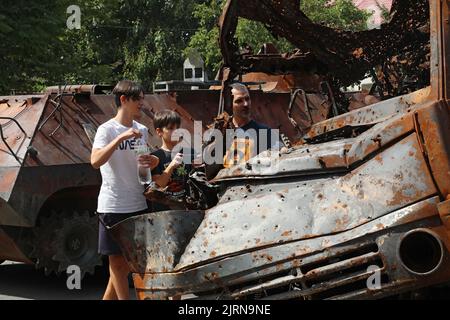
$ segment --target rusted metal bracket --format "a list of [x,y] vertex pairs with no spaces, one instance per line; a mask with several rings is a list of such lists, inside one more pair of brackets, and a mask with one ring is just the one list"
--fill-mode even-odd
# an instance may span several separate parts
[[38,130],[40,131],[43,127],[48,121],[56,112],[59,112],[60,117],[59,124],[49,135],[50,137],[54,135],[58,129],[62,127],[63,123],[62,107],[63,97],[66,96],[73,96],[73,94],[72,93],[68,94],[64,94],[65,90],[66,90],[67,84],[65,84],[63,91],[58,94],[54,100],[50,99],[49,100],[55,107],[53,111],[47,116],[39,127]]
[[427,161],[427,163],[429,163],[427,153],[425,147],[425,143],[422,132],[420,126],[418,118],[418,113],[416,112],[414,112],[413,116],[413,120],[414,128],[416,132],[417,137],[420,150],[424,156]]
[[288,109],[288,117],[291,123],[294,127],[296,129],[301,133],[299,134],[304,134],[303,129],[302,131],[298,124],[293,118],[292,115],[292,109],[295,103],[296,98],[299,93],[302,93],[304,103],[309,119],[311,126],[313,123],[313,121],[311,113],[309,109],[308,100],[306,94],[306,92],[302,89],[296,89],[291,96],[291,98]]
[[[20,164],[22,164],[21,160],[20,160],[16,154],[11,148],[7,142],[5,136],[4,138],[3,130],[3,126],[0,125],[0,135],[3,142],[11,153],[19,163]],[[27,135],[25,131],[16,119],[9,117],[0,117],[0,119],[3,119],[13,121],[20,129],[24,134],[26,139]]]
[[335,117],[339,115],[339,114],[334,97],[333,92],[330,85],[328,81],[324,81],[320,83],[320,87],[322,91],[322,94],[327,96],[328,100],[330,101],[332,105],[333,117]]
[[230,89],[228,86],[232,80],[235,75],[231,72],[230,68],[224,67],[222,67],[220,73],[221,73],[220,77],[222,81],[222,85],[220,95],[219,106],[217,116],[219,117],[224,111],[225,113],[225,109],[227,102],[228,99],[229,101]]
[[438,204],[437,206],[439,214],[443,223],[449,232],[450,230],[450,195],[448,195],[446,200]]
[[[429,154],[427,150],[426,144],[424,136],[424,133],[421,128],[419,120],[419,114],[416,110],[413,115],[413,122],[419,147],[422,154],[425,160],[426,165],[430,173],[430,176],[433,182],[433,183],[437,190],[440,190],[438,182],[437,183],[435,176],[431,173],[433,173],[433,168],[432,170]],[[448,218],[447,216],[448,223],[450,223],[450,215]],[[443,195],[440,196],[445,196],[445,194]]]

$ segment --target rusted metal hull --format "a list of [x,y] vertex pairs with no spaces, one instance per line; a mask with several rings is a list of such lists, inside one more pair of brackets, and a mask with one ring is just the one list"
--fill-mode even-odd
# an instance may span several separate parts
[[[102,94],[103,86],[76,85],[66,87],[60,100],[57,99],[63,88],[50,87],[44,95],[0,97],[0,106],[0,122],[5,141],[0,140],[0,226],[4,226],[3,235],[6,243],[15,244],[0,247],[0,259],[25,261],[29,255],[29,247],[33,247],[36,242],[31,238],[23,239],[20,232],[10,231],[22,227],[25,233],[39,225],[39,216],[67,207],[80,211],[87,210],[91,212],[95,211],[98,192],[101,182],[99,171],[92,168],[90,164],[90,156],[93,137],[98,126],[115,115],[116,111],[113,96]],[[196,90],[146,95],[142,117],[137,120],[149,127],[150,143],[156,146],[160,145],[160,139],[153,130],[153,114],[158,111],[170,109],[179,113],[182,119],[182,127],[193,133],[195,120],[202,121],[204,131],[217,114],[220,90]],[[255,119],[277,128],[292,139],[296,138],[298,134],[284,115],[287,109],[289,98],[289,92],[266,92],[258,89],[251,92],[254,98]],[[312,109],[319,102],[312,101]],[[24,133],[14,120],[24,129]]]
[[[118,228],[114,227],[112,229],[114,235],[119,241],[127,246],[123,251],[127,259],[131,264],[131,271],[135,273],[156,272],[166,272],[173,269],[173,265],[177,264],[186,247],[188,241],[194,234],[204,217],[204,212],[200,211],[163,211],[138,216],[134,219],[129,219]],[[156,268],[148,269],[150,265]],[[152,242],[152,246],[145,245]],[[151,258],[151,262],[147,260]]]
[[[335,299],[350,298],[378,298],[429,285],[450,280],[450,269],[448,232],[442,225],[437,215],[436,204],[440,199],[433,197],[386,215],[361,226],[340,233],[325,235],[297,241],[292,241],[254,250],[236,252],[223,259],[218,259],[200,264],[193,264],[188,266],[178,265],[170,272],[158,272],[144,273],[143,266],[133,276],[137,294],[140,299],[162,299],[172,295],[193,293],[202,299],[239,299],[254,298],[279,299],[308,298],[331,298]],[[438,268],[428,275],[413,274],[404,267],[399,257],[398,250],[399,244],[403,236],[412,230],[424,228],[433,232],[441,239],[444,247],[443,256]],[[381,288],[373,289],[367,288],[367,280],[375,271],[380,273]],[[131,225],[145,226],[145,219],[141,219],[138,224],[128,221]],[[137,235],[134,241],[143,239]],[[140,245],[152,246],[151,242]],[[187,247],[185,254],[190,251]],[[376,266],[369,270],[369,266]]]
[[[20,122],[26,131],[26,136],[9,120],[0,120],[7,141],[19,160],[15,159],[4,143],[0,141],[0,203],[5,203],[5,212],[8,205],[17,212],[14,217],[12,213],[0,214],[0,225],[33,226],[39,210],[47,198],[58,190],[74,187],[100,185],[100,177],[98,172],[90,167],[91,140],[97,127],[115,115],[116,109],[111,95],[90,95],[89,91],[95,91],[93,86],[70,86],[74,93],[69,92],[62,99],[63,125],[58,129],[60,122],[58,113],[44,121],[51,114],[55,107],[51,96],[41,96],[36,103],[27,105],[25,97],[3,97],[5,109],[1,115],[10,116]],[[217,114],[219,94],[218,90],[207,90],[162,94],[146,95],[144,112],[139,120],[149,128],[151,143],[155,146],[160,145],[160,140],[154,131],[152,119],[155,112],[171,108],[182,116],[182,126],[193,133],[195,121],[202,121],[204,130]],[[257,90],[252,93],[254,97],[255,119],[276,128],[293,140],[298,133],[293,129],[289,121],[284,115],[289,99],[289,93],[267,93]],[[31,156],[27,149],[32,146],[37,152],[36,156]],[[17,106],[7,107],[7,102],[18,100]],[[87,124],[92,130],[89,136],[85,130]],[[37,199],[26,199],[31,194],[35,195]],[[23,218],[24,213],[28,218]]]
[[[450,230],[446,226],[450,213],[448,203],[449,171],[439,171],[450,162],[447,142],[449,109],[438,102],[423,101],[391,116],[370,119],[371,125],[357,137],[300,146],[279,157],[266,168],[262,164],[263,154],[246,164],[222,170],[215,181],[222,187],[218,204],[205,212],[203,219],[189,241],[183,240],[182,255],[168,264],[156,261],[148,254],[133,271],[136,291],[141,299],[162,299],[172,295],[192,293],[203,298],[265,298],[272,299],[309,298],[378,298],[450,280],[449,262]],[[405,267],[398,248],[403,238],[413,230],[424,230],[435,235],[442,247],[442,258],[436,268],[428,274],[416,274]],[[131,233],[119,240],[128,246],[133,243],[149,252],[165,251],[157,241],[158,246],[135,233]],[[146,219],[132,220],[116,226],[118,230],[123,228],[156,232]],[[366,282],[375,272],[369,266],[378,266],[382,286],[376,289],[367,289]],[[357,124],[363,122],[369,110],[358,113],[346,116]],[[423,143],[438,132],[442,136],[432,145]],[[173,226],[157,225],[167,232]],[[180,217],[189,217],[189,212],[179,213]],[[432,132],[424,133],[424,127],[431,128]],[[431,164],[431,153],[436,164]]]
[[[168,261],[156,261],[148,254],[132,272],[138,299],[163,299],[175,295],[191,293],[203,299],[294,299],[298,298],[321,299],[378,298],[437,284],[447,283],[450,279],[450,113],[448,90],[448,39],[442,36],[448,34],[449,3],[432,0],[430,4],[431,86],[313,124],[297,145],[288,152],[283,154],[265,152],[241,165],[222,170],[213,181],[220,187],[218,204],[205,211],[203,219],[194,233],[188,232],[189,239],[177,238],[179,258]],[[228,42],[233,34],[238,13],[237,1],[227,1],[221,20],[222,32],[221,43],[225,61],[231,69],[238,69],[236,56]],[[132,244],[155,253],[155,244],[135,232],[119,239],[124,250]],[[138,220],[134,218],[115,226],[115,230],[152,230],[150,214]],[[279,9],[293,1],[269,2]],[[170,244],[158,242],[159,250],[165,251]],[[173,227],[166,224],[158,226],[168,232]],[[378,283],[374,288],[369,282],[378,276]],[[188,218],[189,212],[179,213]],[[254,14],[268,14],[256,10]],[[283,14],[290,15],[286,7]]]

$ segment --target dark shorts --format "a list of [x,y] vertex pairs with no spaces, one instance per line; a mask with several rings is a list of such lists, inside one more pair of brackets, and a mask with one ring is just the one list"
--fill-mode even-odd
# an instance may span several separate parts
[[122,255],[121,249],[110,233],[110,231],[103,225],[105,224],[110,227],[126,219],[131,217],[149,212],[147,209],[142,211],[130,213],[98,213],[99,219],[102,219],[99,222],[99,232],[98,253],[109,256],[112,255]]

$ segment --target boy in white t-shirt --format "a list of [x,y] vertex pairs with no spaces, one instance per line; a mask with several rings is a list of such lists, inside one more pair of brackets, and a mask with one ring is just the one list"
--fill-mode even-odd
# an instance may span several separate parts
[[[147,211],[147,203],[143,194],[144,186],[139,183],[137,169],[137,160],[134,147],[139,144],[146,144],[148,137],[148,128],[132,119],[140,118],[144,97],[143,88],[137,83],[127,80],[121,80],[113,90],[118,111],[116,116],[99,126],[94,140],[91,158],[91,163],[94,168],[100,168],[102,179],[102,183],[98,199],[98,205],[97,210],[99,218],[104,222],[99,224],[99,253],[108,255],[110,276],[103,300],[129,299],[128,276],[130,271],[119,247],[103,224],[111,226],[127,218]],[[150,155],[141,155],[138,159],[140,164],[151,169],[155,168],[159,161],[157,157]]]

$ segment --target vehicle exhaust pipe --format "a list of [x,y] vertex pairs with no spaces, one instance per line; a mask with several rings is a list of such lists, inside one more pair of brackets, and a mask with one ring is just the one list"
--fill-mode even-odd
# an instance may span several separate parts
[[398,249],[398,252],[402,265],[410,272],[417,275],[429,275],[438,269],[442,262],[444,251],[442,242],[439,237],[428,229],[416,229],[406,233],[400,241]]

